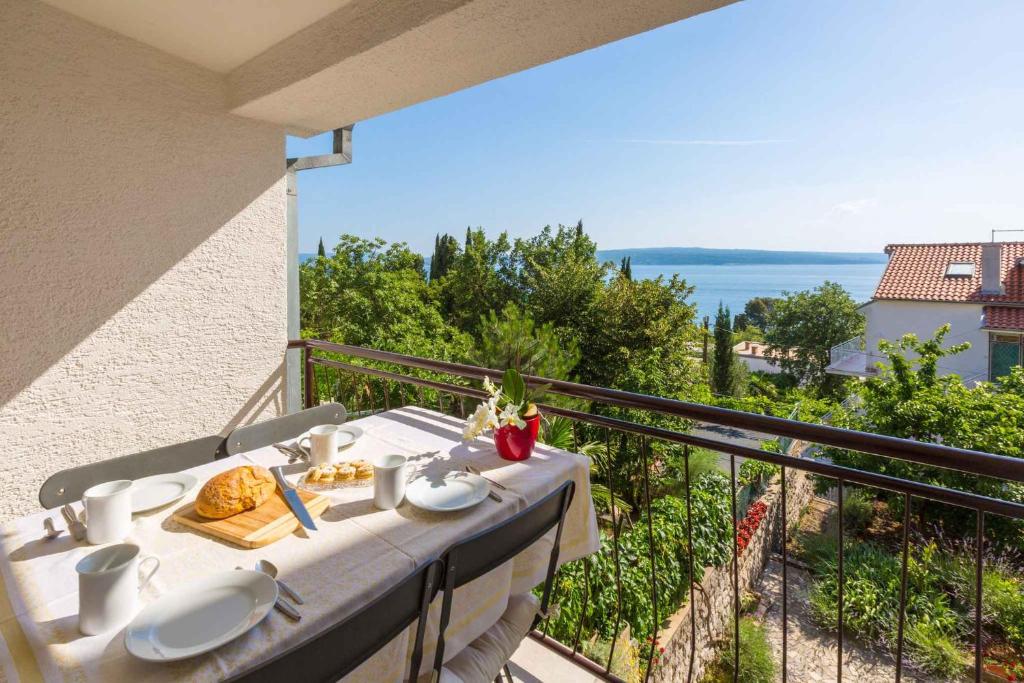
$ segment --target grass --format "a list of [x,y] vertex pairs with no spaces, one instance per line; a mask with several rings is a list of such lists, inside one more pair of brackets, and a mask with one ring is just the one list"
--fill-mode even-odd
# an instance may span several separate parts
[[868,528],[874,516],[874,497],[867,489],[853,488],[844,491],[843,510],[844,528],[848,533],[859,534]]
[[[775,679],[776,667],[764,626],[754,618],[745,617],[740,620],[740,643],[738,680],[744,683],[773,683]],[[729,683],[733,682],[734,662],[734,647],[730,638],[717,659],[709,668],[702,679],[702,683]]]

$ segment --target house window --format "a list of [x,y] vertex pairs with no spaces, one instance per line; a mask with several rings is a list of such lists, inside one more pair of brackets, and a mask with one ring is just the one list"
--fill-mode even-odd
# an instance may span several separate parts
[[948,277],[973,277],[975,270],[975,264],[972,262],[950,262],[947,266],[945,274]]
[[989,379],[993,381],[1008,374],[1012,368],[1021,364],[1021,350],[1020,337],[1011,335],[998,335],[992,334],[990,338],[989,371]]

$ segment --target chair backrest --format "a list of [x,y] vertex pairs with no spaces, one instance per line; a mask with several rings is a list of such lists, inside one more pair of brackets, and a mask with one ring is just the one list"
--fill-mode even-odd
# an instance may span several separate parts
[[443,572],[442,560],[436,559],[422,565],[380,597],[367,604],[356,613],[311,639],[252,669],[228,680],[240,683],[275,683],[292,680],[313,683],[334,683],[347,675],[414,622],[417,624],[410,672],[418,672],[421,660],[425,621],[430,603],[438,593]]
[[[445,582],[434,668],[436,675],[440,677],[444,653],[445,631],[449,621],[452,597],[455,589],[500,566],[528,548],[552,529],[556,529],[549,561],[540,607],[542,613],[547,611],[553,579],[557,567],[561,535],[565,516],[574,494],[575,482],[568,480],[542,499],[508,519],[451,546],[443,556],[445,567]],[[533,628],[539,620],[539,615],[534,621]]]
[[53,474],[42,485],[39,492],[39,501],[44,508],[51,509],[80,499],[84,491],[96,484],[116,479],[137,479],[152,475],[176,472],[207,463],[226,456],[223,437],[210,436],[186,442],[70,468]]
[[347,411],[343,405],[336,403],[329,403],[236,429],[229,434],[226,440],[228,454],[233,455],[294,438],[312,427],[323,424],[343,424],[347,417]]

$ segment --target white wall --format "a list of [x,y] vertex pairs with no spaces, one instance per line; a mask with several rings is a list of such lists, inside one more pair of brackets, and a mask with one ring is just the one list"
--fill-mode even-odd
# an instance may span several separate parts
[[0,11],[0,184],[0,369],[0,520],[38,508],[37,489],[47,475],[62,468],[219,432],[281,410],[286,321],[286,245],[283,131],[279,127],[227,114],[224,78],[32,0],[13,0]]
[[965,379],[981,372],[988,373],[988,333],[981,329],[982,305],[972,304],[875,300],[861,310],[866,318],[866,350],[878,354],[878,340],[883,339],[898,341],[905,333],[914,333],[921,339],[931,338],[937,328],[949,322],[951,328],[945,339],[946,346],[966,341],[971,343],[971,348],[962,353],[947,357],[941,361],[940,374],[956,373]]
[[762,372],[772,374],[776,374],[781,373],[782,369],[780,365],[772,365],[767,359],[762,356],[754,356],[739,354],[738,352],[737,356],[740,361],[746,365],[749,372]]

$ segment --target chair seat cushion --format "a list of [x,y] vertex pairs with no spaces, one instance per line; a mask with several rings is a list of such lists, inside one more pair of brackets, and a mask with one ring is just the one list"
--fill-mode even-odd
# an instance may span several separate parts
[[527,635],[539,608],[539,600],[530,593],[510,596],[507,608],[499,620],[484,633],[462,650],[445,665],[440,679],[441,683],[487,683],[494,680]]

